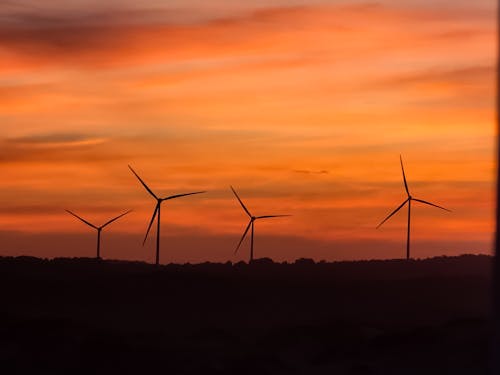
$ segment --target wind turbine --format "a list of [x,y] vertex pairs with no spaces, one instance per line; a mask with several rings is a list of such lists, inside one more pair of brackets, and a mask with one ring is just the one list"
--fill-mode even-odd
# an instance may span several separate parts
[[143,241],[143,247],[145,243],[152,225],[154,221],[156,216],[158,216],[157,221],[156,244],[156,258],[155,263],[158,267],[159,263],[160,235],[160,217],[161,203],[164,201],[181,197],[196,194],[204,193],[207,191],[201,191],[174,195],[161,198],[154,194],[153,192],[139,176],[129,164],[128,167],[137,178],[147,191],[157,202],[155,209],[147,230],[145,237]]
[[290,215],[273,215],[257,216],[253,216],[246,207],[232,186],[230,186],[232,190],[246,214],[249,216],[250,220],[236,248],[234,253],[236,254],[240,246],[247,234],[251,226],[251,235],[250,256],[250,262],[254,261],[253,260],[254,238],[254,222],[259,219],[283,217],[292,216]]
[[102,229],[116,220],[127,214],[131,212],[133,210],[130,210],[108,221],[102,225],[98,227],[91,223],[74,213],[69,210],[65,211],[74,216],[80,220],[84,223],[97,230],[97,253],[96,258],[100,260],[100,238]]
[[415,198],[411,195],[408,186],[403,165],[402,158],[400,154],[400,161],[402,170],[404,186],[407,194],[407,199],[389,215],[377,226],[377,230],[383,224],[391,217],[407,204],[408,204],[408,213],[407,236],[407,246],[406,259],[410,259],[410,227],[411,209],[411,205],[412,201],[413,201],[428,205],[450,212],[452,211],[445,208],[427,201]]

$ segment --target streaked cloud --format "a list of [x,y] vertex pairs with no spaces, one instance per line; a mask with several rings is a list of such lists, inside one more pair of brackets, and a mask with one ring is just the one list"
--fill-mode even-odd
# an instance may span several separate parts
[[7,138],[5,142],[12,145],[44,147],[54,147],[76,147],[94,145],[105,143],[107,139],[103,137],[95,137],[87,135],[74,133],[55,133],[51,134],[40,134],[11,138]]
[[5,163],[12,162],[40,162],[49,161],[62,163],[89,160],[110,159],[115,160],[121,157],[116,153],[109,153],[106,144],[109,140],[107,137],[93,136],[76,133],[51,133],[47,134],[37,134],[0,139],[0,160]]
[[309,170],[297,169],[299,170],[294,170],[293,172],[301,174],[317,174],[315,175],[327,174],[330,172],[326,170]]

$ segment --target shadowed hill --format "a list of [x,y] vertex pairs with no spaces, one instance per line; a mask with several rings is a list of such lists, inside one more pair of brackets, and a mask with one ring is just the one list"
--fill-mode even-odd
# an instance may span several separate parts
[[28,257],[0,258],[0,289],[2,297],[0,312],[0,368],[12,373],[22,370],[40,373],[148,373],[160,368],[164,373],[189,374],[323,374],[422,374],[480,374],[485,373],[489,328],[491,256],[466,255],[407,261],[402,260],[319,263],[304,259],[288,264],[260,258],[251,264],[239,263],[153,266],[145,263],[62,258],[47,260]]

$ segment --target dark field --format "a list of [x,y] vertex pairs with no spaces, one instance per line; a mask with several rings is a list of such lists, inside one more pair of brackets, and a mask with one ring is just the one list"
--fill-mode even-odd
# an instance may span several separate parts
[[413,261],[382,261],[319,263],[303,260],[290,264],[277,264],[263,258],[252,264],[229,264],[171,265],[158,268],[142,263],[72,259],[0,258],[0,373],[63,374],[413,374],[485,374],[487,370],[488,345],[490,337],[490,275],[492,258],[487,256],[462,256]]

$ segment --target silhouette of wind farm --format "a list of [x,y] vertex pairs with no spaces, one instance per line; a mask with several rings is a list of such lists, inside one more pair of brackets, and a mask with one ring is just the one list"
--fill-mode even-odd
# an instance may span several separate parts
[[231,186],[233,192],[246,214],[249,216],[250,220],[236,248],[234,253],[236,254],[251,227],[250,255],[249,261],[252,262],[254,258],[254,222],[257,220],[270,218],[287,217],[292,215],[271,215],[257,216],[253,216],[244,204],[238,195],[233,187]]
[[97,230],[97,245],[96,258],[100,260],[100,244],[101,232],[103,228],[122,217],[123,216],[131,212],[133,210],[129,210],[124,213],[117,216],[100,226],[96,226],[88,221],[69,210],[65,210],[67,212],[80,220],[84,223],[93,228]]
[[159,197],[154,193],[134,170],[129,164],[128,166],[131,171],[137,178],[147,191],[157,202],[156,206],[149,224],[143,241],[143,246],[146,241],[151,228],[154,221],[157,215],[157,221],[156,244],[156,249],[155,264],[159,266],[160,258],[160,222],[161,208],[161,204],[165,201],[182,197],[192,195],[204,193],[207,191],[201,191],[179,194],[169,196],[162,198]]
[[[0,0],[0,122],[0,375],[500,375],[500,73],[499,39],[500,9],[490,1],[289,0],[269,1],[182,1]],[[495,143],[490,141],[494,96],[497,104]]]
[[452,211],[448,209],[427,201],[415,198],[411,195],[409,189],[406,178],[402,158],[400,154],[400,162],[403,176],[403,180],[405,189],[407,195],[407,199],[391,213],[377,226],[377,229],[381,227],[387,220],[395,214],[407,204],[408,204],[408,210],[407,233],[407,243],[406,259],[410,259],[410,229],[411,209],[411,205],[412,201],[418,202],[423,204],[432,206],[446,211],[451,212]]
[[[127,211],[98,227],[71,211],[67,212],[97,231],[97,259],[73,258],[0,257],[0,349],[0,373],[63,374],[149,374],[159,372],[190,375],[201,374],[394,374],[445,374],[486,375],[487,346],[491,339],[491,322],[489,314],[492,257],[484,255],[466,255],[409,261],[404,259],[327,262],[301,258],[291,262],[278,263],[268,258],[254,259],[254,229],[256,220],[293,216],[284,214],[254,216],[231,185],[231,189],[249,220],[235,251],[236,255],[246,237],[250,236],[249,262],[160,264],[160,231],[161,205],[164,201],[205,192],[199,191],[158,197],[129,164],[130,170],[156,202],[142,245],[144,245],[156,219],[156,265],[136,261],[100,260],[100,237],[102,229],[132,211]],[[411,196],[401,156],[399,156],[407,199],[379,224],[378,228],[408,204],[407,259],[410,259],[410,208],[413,201],[450,211],[446,208]]]

